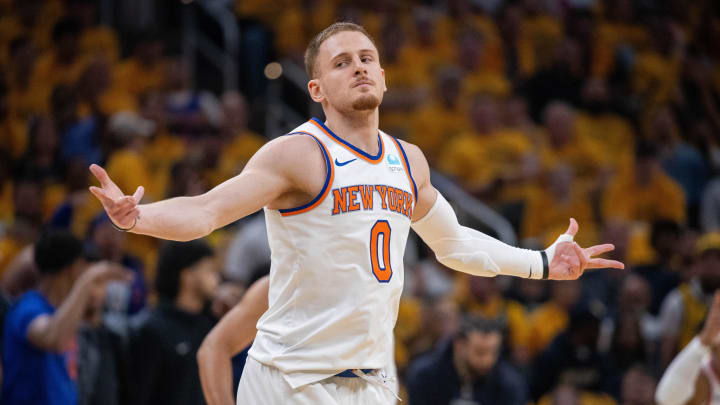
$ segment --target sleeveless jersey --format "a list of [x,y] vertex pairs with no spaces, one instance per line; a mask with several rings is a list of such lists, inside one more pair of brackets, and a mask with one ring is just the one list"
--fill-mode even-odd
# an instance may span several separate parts
[[703,361],[702,368],[703,373],[709,381],[710,389],[710,397],[707,405],[720,405],[720,382],[718,378],[717,373],[712,369],[711,362],[711,356],[707,356]]
[[310,202],[297,208],[276,210],[264,209],[271,256],[269,307],[257,323],[258,333],[249,354],[259,362],[278,368],[293,388],[327,378],[347,369],[381,369],[389,366],[393,351],[393,334],[403,282],[403,257],[417,192],[405,152],[397,140],[382,132],[378,134],[378,154],[371,156],[336,135],[320,121],[314,118],[296,129],[287,136],[311,136],[319,146],[326,165],[326,179],[321,192]]

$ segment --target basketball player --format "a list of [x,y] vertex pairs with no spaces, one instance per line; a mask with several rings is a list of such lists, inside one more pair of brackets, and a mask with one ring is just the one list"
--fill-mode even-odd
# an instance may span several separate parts
[[687,345],[672,362],[664,374],[658,386],[655,397],[657,403],[661,405],[720,405],[720,292],[715,292],[707,319],[700,334]]
[[477,231],[459,225],[452,208],[430,183],[429,165],[418,147],[396,139],[379,130],[378,108],[387,89],[376,46],[362,27],[351,23],[335,23],[313,38],[306,52],[306,67],[311,78],[307,86],[312,99],[323,106],[326,121],[311,119],[287,135],[267,143],[251,159],[241,173],[200,196],[175,198],[139,206],[144,189],[140,186],[132,196],[123,194],[101,167],[93,165],[90,169],[100,182],[102,188],[91,187],[116,225],[123,230],[165,239],[189,240],[206,236],[213,231],[264,207],[272,256],[269,289],[269,306],[258,322],[258,330],[245,367],[237,395],[238,404],[390,404],[396,398],[385,370],[393,349],[392,338],[403,281],[403,254],[410,227],[432,248],[441,263],[456,270],[483,276],[509,275],[538,279],[577,279],[587,268],[624,268],[621,262],[592,257],[614,249],[610,244],[582,248],[572,241],[579,226],[571,218],[569,231],[543,252],[513,248]]

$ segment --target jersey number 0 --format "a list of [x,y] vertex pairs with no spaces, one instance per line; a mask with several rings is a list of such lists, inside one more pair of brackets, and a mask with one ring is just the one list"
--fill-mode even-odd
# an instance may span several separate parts
[[[385,283],[389,282],[392,276],[392,271],[390,259],[390,245],[391,229],[387,220],[378,220],[371,229],[370,242],[370,259],[373,274],[378,282]],[[382,235],[382,246],[379,248],[379,239]],[[382,259],[380,256],[382,253]]]

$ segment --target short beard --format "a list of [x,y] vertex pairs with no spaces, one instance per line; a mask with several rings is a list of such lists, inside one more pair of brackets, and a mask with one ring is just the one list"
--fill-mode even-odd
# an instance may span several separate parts
[[373,110],[377,108],[380,104],[380,100],[376,96],[371,94],[367,94],[360,97],[353,102],[352,107],[353,111],[362,111]]

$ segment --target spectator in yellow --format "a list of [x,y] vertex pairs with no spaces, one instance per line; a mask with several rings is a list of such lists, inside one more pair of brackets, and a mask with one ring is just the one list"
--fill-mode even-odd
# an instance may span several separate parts
[[89,62],[89,58],[82,55],[79,48],[78,43],[81,33],[81,26],[72,19],[66,18],[55,24],[52,33],[53,47],[39,57],[32,76],[32,86],[47,92],[59,85],[74,85]]
[[35,114],[46,113],[48,109],[47,101],[49,96],[49,89],[38,85],[38,83],[32,81],[33,73],[36,62],[36,49],[28,37],[21,36],[12,40],[9,51],[10,63],[7,74],[8,96],[8,106],[10,115],[15,119],[21,122],[25,121]]
[[419,109],[413,116],[412,125],[409,140],[418,145],[424,150],[431,165],[437,162],[441,155],[443,150],[452,140],[456,135],[468,131],[470,126],[467,117],[467,110],[460,99],[460,95],[462,80],[462,72],[456,67],[449,66],[442,69],[437,75],[435,83],[435,99]]
[[606,162],[600,146],[591,140],[578,136],[576,126],[577,115],[575,110],[567,104],[555,101],[549,104],[545,109],[543,115],[543,121],[546,128],[546,135],[541,150],[541,163],[543,168],[549,168],[559,163],[567,164],[572,167],[580,182],[589,188],[596,187],[604,182],[605,176],[600,176],[606,172]]
[[114,139],[121,147],[109,156],[107,164],[107,171],[112,174],[118,187],[122,190],[134,190],[141,185],[149,184],[149,171],[142,154],[148,138],[155,129],[154,123],[141,117],[134,112],[120,112],[109,118],[108,129]]
[[568,326],[570,312],[581,296],[582,288],[581,283],[576,280],[566,282],[552,282],[550,285],[550,298],[548,301],[537,308],[530,314],[530,333],[533,339],[529,339],[530,350],[532,354],[536,354],[544,350],[560,332],[564,331]]
[[705,318],[712,299],[713,293],[720,288],[720,232],[707,233],[698,239],[695,246],[696,261],[694,265],[695,275],[690,281],[684,283],[668,294],[663,302],[659,318],[660,328],[662,332],[661,357],[662,366],[666,366],[675,356],[682,349],[695,337]]
[[382,29],[382,36],[381,59],[389,89],[382,100],[384,108],[380,113],[385,130],[398,137],[406,139],[412,128],[412,124],[416,116],[415,111],[417,106],[429,99],[429,89],[432,85],[425,79],[427,75],[420,66],[400,60],[401,52],[407,44],[407,35],[403,26],[392,19],[386,19]]
[[617,51],[624,47],[639,51],[648,44],[650,36],[645,27],[635,23],[636,17],[632,0],[611,0],[604,3],[604,17],[599,21],[595,30],[593,39],[591,73],[593,77],[607,77],[615,67]]
[[126,90],[135,97],[151,88],[160,88],[164,87],[167,70],[166,64],[163,56],[164,48],[164,43],[155,33],[147,33],[140,38],[135,48],[133,56],[124,60],[114,68],[113,75],[113,87]]
[[471,107],[470,114],[474,131],[457,136],[447,145],[439,163],[439,167],[446,172],[460,179],[466,188],[477,195],[502,200],[503,187],[522,180],[524,176],[526,163],[531,157],[531,141],[521,132],[500,129],[500,119],[497,102],[491,98],[483,96],[478,96]]
[[685,198],[682,190],[677,183],[664,173],[660,167],[655,146],[647,143],[641,143],[636,147],[634,163],[630,168],[619,173],[609,185],[607,191],[603,196],[602,207],[603,216],[607,219],[615,218],[627,221],[636,221],[651,223],[657,220],[667,219],[680,223],[684,223],[686,218],[685,203]]
[[578,243],[594,243],[597,239],[597,231],[591,202],[588,196],[588,190],[576,182],[572,167],[562,164],[558,164],[553,168],[545,171],[536,185],[530,188],[523,217],[522,235],[525,240],[531,239],[534,245],[542,246],[555,235],[566,227],[568,216],[572,217],[584,224],[583,232],[577,236]]
[[556,48],[563,38],[563,24],[546,9],[546,3],[538,1],[527,2],[526,13],[519,26],[519,35],[517,43],[519,58],[518,62],[521,77],[529,77],[538,71],[549,67],[553,61],[552,59]]
[[152,183],[148,184],[149,194],[161,197],[166,196],[171,174],[171,167],[185,156],[187,150],[185,140],[181,137],[170,132],[167,125],[167,112],[164,94],[157,90],[150,90],[139,96],[140,115],[145,119],[154,123],[154,130],[142,152],[152,178]]
[[515,301],[505,298],[498,287],[496,278],[480,277],[475,277],[464,274],[459,274],[456,279],[454,297],[462,312],[501,322],[505,339],[508,344],[513,361],[519,364],[526,364],[529,360],[529,349],[530,332],[527,312],[523,305]]
[[601,78],[590,78],[584,84],[582,92],[583,109],[577,113],[576,127],[579,137],[588,138],[603,149],[597,152],[608,157],[607,162],[616,170],[620,170],[623,166],[631,163],[635,138],[632,127],[628,121],[619,115],[613,112],[607,82]]
[[511,91],[511,85],[503,73],[492,69],[488,69],[488,40],[478,31],[469,28],[464,30],[458,35],[457,42],[457,46],[456,61],[463,70],[465,75],[463,86],[466,98],[478,93],[484,93],[499,97],[507,96]]
[[95,57],[100,57],[106,60],[110,63],[114,63],[118,60],[120,51],[119,46],[118,39],[114,31],[110,27],[103,25],[97,23],[97,8],[98,2],[91,0],[70,0],[66,2],[67,4],[67,12],[69,16],[79,23],[82,29],[82,33],[79,39],[80,52],[84,55]]
[[39,234],[43,219],[42,205],[44,197],[44,189],[42,183],[31,175],[25,175],[15,180],[13,190],[14,217],[2,236],[0,236],[0,276],[4,272],[7,266],[22,249],[35,241]]
[[256,151],[265,143],[265,139],[248,128],[248,114],[247,103],[243,95],[238,92],[228,92],[223,95],[222,100],[223,117],[220,129],[220,135],[225,145],[222,151],[219,162],[219,175],[217,181],[221,182],[238,174]]

